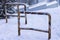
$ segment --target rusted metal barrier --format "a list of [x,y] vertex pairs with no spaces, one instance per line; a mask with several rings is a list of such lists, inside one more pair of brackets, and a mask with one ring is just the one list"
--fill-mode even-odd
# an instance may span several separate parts
[[[21,32],[21,30],[32,30],[42,32],[48,33],[48,40],[50,40],[51,36],[51,15],[49,13],[37,12],[29,12],[23,11],[25,12],[19,12],[19,7],[20,3],[14,3],[16,4],[12,3],[9,3],[10,6],[11,5],[17,5],[18,13],[18,36],[20,36]],[[25,22],[27,25],[27,18],[26,14],[30,14],[43,15],[47,15],[48,17],[48,21],[49,19],[48,23],[49,27],[48,25],[48,31],[44,30],[37,29],[31,28],[20,28],[20,13],[25,13]],[[8,22],[7,19],[7,14],[6,17],[6,24]],[[6,11],[5,9],[5,14],[6,12]],[[6,4],[7,6],[8,3]],[[5,7],[6,8],[6,5]],[[26,10],[26,9],[25,8],[25,10]]]
[[[13,5],[11,6],[15,5],[19,6],[17,5],[23,5],[24,7],[24,12],[22,12],[26,15],[25,16],[21,16],[21,17],[25,17],[25,24],[27,24],[27,14],[25,13],[26,9],[26,5],[23,3],[6,3],[5,6],[5,10],[6,20],[6,24],[8,22],[7,18],[7,13],[6,15],[7,9],[6,11],[7,5]],[[17,17],[17,15],[8,15],[9,16],[13,16]],[[18,7],[17,8],[18,10]]]
[[[49,19],[48,23],[49,27],[48,25],[48,31],[44,30],[37,29],[31,28],[19,28],[18,32],[18,36],[20,34],[20,30],[32,30],[42,32],[48,33],[48,40],[52,39],[51,38],[51,15],[49,13],[37,12],[25,12],[27,14],[31,14],[42,15],[47,15],[48,17],[48,21]],[[19,12],[22,13],[23,13],[23,12]]]

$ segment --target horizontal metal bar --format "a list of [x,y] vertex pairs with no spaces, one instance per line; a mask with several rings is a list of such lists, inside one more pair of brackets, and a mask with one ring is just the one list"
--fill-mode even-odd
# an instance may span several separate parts
[[19,28],[22,30],[32,30],[42,32],[48,33],[48,31],[42,30],[31,28]]
[[26,10],[26,5],[24,3],[20,3],[16,2],[18,3],[14,3],[10,2],[12,3],[6,3],[5,6],[8,5],[23,5],[24,7],[25,12]]
[[[50,14],[42,12],[24,12],[27,14],[32,14],[43,15],[50,15]],[[22,10],[20,13],[24,13]]]
[[7,5],[25,5],[25,3],[13,2],[15,3],[11,2],[9,3],[4,3]]
[[[18,17],[18,15],[7,15],[7,16]],[[26,17],[24,16],[19,16],[22,17]]]

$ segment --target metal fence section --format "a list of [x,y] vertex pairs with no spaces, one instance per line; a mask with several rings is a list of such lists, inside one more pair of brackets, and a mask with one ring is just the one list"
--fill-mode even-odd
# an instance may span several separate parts
[[[19,17],[16,15],[8,15],[6,14],[7,12],[7,8],[6,10],[8,4],[9,5],[13,5],[11,6],[15,5],[20,6],[18,5],[23,5],[24,7],[24,12],[25,16],[21,16],[21,17],[25,17],[25,24],[27,24],[27,14],[25,13],[26,9],[26,5],[22,3],[23,4],[17,3],[6,3],[5,8],[5,12],[6,18],[6,24],[8,22],[7,17],[8,16],[12,16]],[[17,6],[17,8],[19,12],[19,8]]]
[[[18,35],[20,35],[20,30],[32,30],[42,32],[48,33],[48,40],[50,40],[51,36],[51,15],[49,13],[37,12],[26,12],[24,13],[31,14],[42,15],[47,15],[48,17],[48,21],[49,19],[48,23],[49,27],[48,25],[48,31],[44,30],[37,29],[31,28],[19,28],[18,31]],[[22,13],[24,12],[19,12]]]

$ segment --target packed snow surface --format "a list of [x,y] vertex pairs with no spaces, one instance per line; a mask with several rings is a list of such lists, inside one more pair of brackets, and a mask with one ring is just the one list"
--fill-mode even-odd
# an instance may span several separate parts
[[[5,23],[5,19],[0,19],[0,40],[48,40],[48,34],[43,32],[39,32],[30,30],[21,30],[21,34],[22,35],[18,36],[18,23],[17,25],[18,20],[17,17],[11,17],[8,19],[8,23]],[[21,26],[19,27],[24,28],[28,28],[26,27],[31,28],[33,28],[45,30],[48,30],[48,16],[44,15],[36,15],[28,14],[27,17],[27,22],[28,22],[26,26],[25,22],[24,24],[25,18],[23,18],[21,17],[20,23],[21,21]],[[34,11],[37,12],[46,12],[50,14],[51,14],[51,19],[52,17],[51,21],[52,19],[51,24],[51,32],[52,36],[51,34],[51,40],[60,40],[60,7],[55,7],[57,8],[50,8],[42,10]]]

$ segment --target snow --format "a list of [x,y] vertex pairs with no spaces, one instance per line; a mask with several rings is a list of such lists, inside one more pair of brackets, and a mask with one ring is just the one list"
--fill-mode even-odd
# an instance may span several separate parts
[[[46,33],[34,31],[30,30],[32,31],[28,30],[21,30],[21,34],[22,35],[18,36],[18,29],[17,25],[18,27],[17,20],[18,22],[17,17],[12,17],[8,19],[8,23],[5,23],[5,19],[0,19],[0,40],[47,40],[48,38],[48,34]],[[51,14],[52,19],[51,23],[52,22],[51,28],[52,32],[51,31],[52,36],[51,34],[51,40],[60,40],[60,7],[55,7],[57,8],[50,8],[42,10],[35,11],[38,12],[47,12]],[[34,15],[31,14],[27,15],[28,24],[26,26],[24,23],[24,19],[26,18],[21,18],[21,27],[27,28],[26,27],[30,28],[34,28],[46,30],[48,29],[48,17],[47,16],[39,15]]]
[[[24,8],[24,6],[19,6],[19,8]],[[13,7],[16,9],[17,9],[17,6]]]
[[46,4],[46,2],[41,2],[30,6],[29,9],[31,9],[36,7],[41,6]]
[[[24,8],[24,6],[22,5],[19,6],[20,9]],[[26,4],[25,3],[26,7],[30,7],[28,6],[30,5]],[[17,9],[17,6],[13,7],[16,9]]]
[[47,3],[47,6],[52,5],[57,3],[57,1],[53,1],[49,3]]
[[52,20],[52,26],[51,24],[52,30],[52,36],[51,40],[60,40],[60,31],[59,33],[60,27],[60,11],[59,13],[60,7],[55,7],[57,8],[51,8],[43,10],[39,10],[38,12],[47,12],[51,14]]

